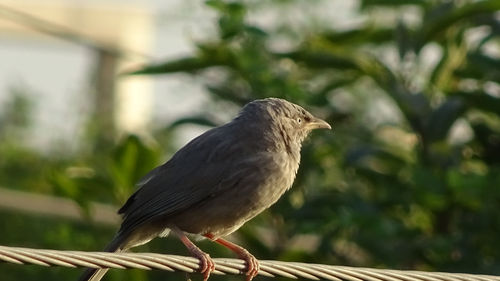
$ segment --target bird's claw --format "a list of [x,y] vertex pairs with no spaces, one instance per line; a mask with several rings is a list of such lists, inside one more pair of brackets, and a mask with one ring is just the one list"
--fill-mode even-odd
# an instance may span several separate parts
[[246,281],[251,281],[254,277],[258,275],[259,269],[260,268],[259,261],[251,254],[247,251],[241,253],[240,258],[246,261],[246,266],[247,264],[246,271]]
[[194,251],[193,254],[199,259],[200,263],[199,271],[203,276],[203,281],[207,281],[210,275],[215,269],[215,264],[211,258],[210,255],[200,250],[201,251]]

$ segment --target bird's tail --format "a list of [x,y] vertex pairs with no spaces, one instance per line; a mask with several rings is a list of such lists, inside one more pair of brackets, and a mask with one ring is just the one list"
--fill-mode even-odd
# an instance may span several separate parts
[[[108,270],[109,269],[103,269],[87,268],[82,274],[79,278],[78,281],[99,281],[105,274]],[[124,235],[117,234],[109,244],[105,247],[104,252],[118,252],[122,251],[122,245],[125,239]]]

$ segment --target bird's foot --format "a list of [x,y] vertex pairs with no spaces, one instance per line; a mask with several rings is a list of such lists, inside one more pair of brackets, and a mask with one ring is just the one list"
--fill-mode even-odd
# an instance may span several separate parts
[[258,274],[259,270],[259,261],[251,254],[244,248],[229,241],[225,240],[221,238],[214,239],[214,236],[210,233],[204,234],[204,235],[204,236],[224,246],[232,251],[237,254],[239,258],[245,260],[247,265],[246,272],[246,281],[250,281]]
[[185,233],[178,228],[174,225],[171,225],[170,228],[179,238],[193,256],[199,259],[200,263],[199,267],[199,271],[203,276],[203,281],[207,281],[210,275],[215,269],[215,264],[211,258],[208,254],[204,252],[193,243],[189,239],[185,234]]
[[247,251],[245,250],[238,253],[238,254],[240,258],[246,261],[247,268],[246,269],[246,279],[247,281],[251,281],[254,277],[258,275],[259,269],[260,268],[259,261],[251,254]]
[[199,271],[203,276],[203,281],[207,281],[210,275],[215,269],[215,264],[211,258],[210,255],[202,251],[199,248],[195,247],[197,248],[193,248],[189,249],[190,251],[193,255],[194,256],[199,259],[200,263]]

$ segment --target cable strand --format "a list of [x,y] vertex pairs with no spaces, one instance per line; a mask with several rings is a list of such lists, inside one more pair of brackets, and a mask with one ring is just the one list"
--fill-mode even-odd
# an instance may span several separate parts
[[[116,268],[121,269],[134,268],[148,270],[182,271],[188,273],[198,272],[200,265],[196,258],[190,257],[152,253],[134,253],[126,252],[116,253],[100,252],[66,251],[0,246],[0,262],[19,264],[33,264],[43,266],[84,267],[97,268]],[[411,271],[340,266],[266,260],[261,260],[260,265],[259,275],[270,277],[285,277],[295,279],[302,278],[312,280],[357,281],[500,281],[500,276],[457,273]],[[215,268],[214,274],[222,275],[229,274],[245,274],[245,264],[243,260],[222,258],[214,258]]]

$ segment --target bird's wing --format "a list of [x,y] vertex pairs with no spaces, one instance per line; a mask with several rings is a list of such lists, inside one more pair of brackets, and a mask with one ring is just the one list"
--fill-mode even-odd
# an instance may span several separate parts
[[236,136],[225,134],[224,127],[220,127],[209,131],[190,142],[180,150],[166,163],[150,172],[140,183],[140,188],[133,194],[119,211],[125,217],[120,231],[131,231],[141,224],[159,216],[167,216],[184,210],[200,202],[206,198],[227,188],[231,188],[231,184],[228,184],[228,178],[233,178],[235,166],[235,155],[243,156],[245,148],[234,144]]

